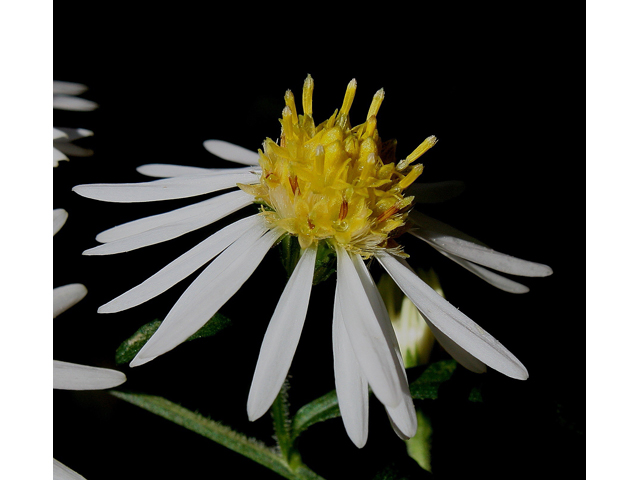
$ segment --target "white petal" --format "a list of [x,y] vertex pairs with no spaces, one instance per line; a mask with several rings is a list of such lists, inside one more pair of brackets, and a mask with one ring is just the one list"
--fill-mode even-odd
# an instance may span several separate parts
[[238,221],[220,230],[185,253],[142,283],[102,306],[98,309],[98,313],[112,313],[122,311],[145,302],[167,290],[205,264],[246,233],[252,228],[259,226],[263,221],[259,214],[257,214]]
[[[257,267],[273,244],[284,233],[279,228],[268,232],[256,241],[254,236],[255,231],[251,231],[228,248],[209,265],[188,288],[173,307],[159,328],[139,352],[130,364],[131,367],[142,365],[176,347],[203,326],[237,291]],[[264,229],[257,231],[258,235],[262,233]]]
[[138,183],[106,184],[78,185],[71,190],[82,196],[103,201],[122,203],[157,201],[191,197],[235,187],[239,183],[249,184],[259,182],[259,177],[251,173],[243,173],[239,174],[198,176],[185,176]]
[[430,244],[439,250],[443,250],[456,256],[494,269],[504,273],[523,276],[534,277],[548,276],[552,274],[551,268],[546,265],[519,259],[490,249],[471,240],[467,236],[457,235],[457,230],[443,223],[417,212],[412,212],[410,218],[420,227],[409,232]]
[[58,461],[53,458],[53,480],[86,480],[85,478],[73,470]]
[[81,284],[69,284],[64,286],[58,287],[53,289],[53,318],[55,318],[66,310],[80,301],[87,294],[87,290],[85,286]]
[[63,209],[53,209],[53,236],[59,231],[66,221],[68,217],[68,213]]
[[102,232],[96,236],[96,240],[102,243],[107,243],[140,234],[158,227],[174,224],[202,214],[208,211],[211,205],[220,202],[224,203],[228,200],[239,198],[253,198],[247,194],[243,197],[240,190],[236,190],[216,197],[161,214],[146,217],[132,221],[113,227]]
[[261,169],[254,167],[224,168],[206,168],[167,164],[148,164],[137,167],[137,171],[142,174],[147,176],[165,178],[192,175],[214,175],[234,173],[253,172],[259,174]]
[[123,373],[116,370],[82,365],[54,360],[53,363],[53,388],[57,389],[74,390],[96,390],[112,388],[126,382],[126,377]]
[[490,270],[484,268],[473,263],[446,252],[436,247],[436,248],[440,253],[449,258],[480,278],[484,280],[493,286],[507,292],[518,294],[527,293],[529,288],[508,278],[502,276]]
[[439,295],[410,270],[388,254],[384,253],[375,256],[405,294],[424,315],[444,334],[472,355],[487,365],[510,377],[520,379],[525,379],[529,376],[523,364],[493,337]]
[[54,140],[56,139],[55,135],[55,131],[58,130],[64,134],[63,138],[68,142],[81,138],[89,137],[94,135],[93,131],[83,128],[74,128],[62,127],[54,128]]
[[89,111],[93,110],[97,108],[98,104],[92,101],[82,98],[60,94],[61,95],[54,95],[53,100],[53,108],[57,109],[73,111]]
[[334,369],[336,389],[339,407],[344,426],[349,437],[358,448],[362,448],[366,443],[368,435],[368,425],[369,399],[368,384],[359,365],[348,336],[342,315],[342,310],[340,304],[340,296],[336,290],[334,305],[333,324],[332,331],[334,359]]
[[247,149],[224,141],[211,139],[203,142],[205,149],[211,153],[223,159],[230,161],[247,165],[259,165],[259,155],[256,151],[252,151]]
[[421,315],[429,327],[436,340],[450,356],[465,368],[475,373],[486,373],[486,365],[468,352],[439,330],[428,318],[423,315]]
[[403,399],[397,406],[393,407],[385,406],[386,411],[393,429],[398,436],[403,440],[407,440],[413,437],[417,431],[417,417],[413,401],[409,392],[402,392]]
[[337,288],[340,299],[342,314],[347,332],[360,366],[376,397],[385,405],[396,406],[401,400],[401,389],[400,380],[396,369],[397,357],[379,324],[372,306],[362,284],[352,259],[343,247],[337,247]]
[[314,245],[304,251],[282,294],[266,331],[260,351],[248,398],[247,409],[249,420],[253,421],[261,417],[270,407],[280,391],[292,362],[301,334],[307,312],[315,267],[316,249]]
[[413,183],[407,190],[405,196],[415,196],[415,203],[440,203],[456,197],[464,191],[465,187],[464,183],[459,181],[442,181],[444,182],[426,183]]
[[[138,233],[134,233],[130,235],[84,251],[83,255],[106,255],[125,252],[170,240],[210,224],[252,203],[254,198],[242,191],[239,190],[210,199],[203,202],[159,215],[144,218],[121,226],[113,235],[144,229]],[[109,237],[109,234],[105,235],[99,234],[98,238]]]
[[[420,315],[427,324],[434,336],[436,340],[444,349],[454,359],[464,367],[475,373],[486,373],[486,365],[482,362],[473,356],[439,330],[426,316],[419,312]],[[405,267],[413,272],[413,271],[404,258],[397,260]]]
[[54,147],[53,148],[53,166],[56,167],[60,161],[69,161],[68,157]]
[[83,84],[72,82],[63,81],[59,81],[53,80],[53,94],[79,95],[86,91],[88,87]]
[[411,438],[415,435],[417,428],[417,418],[410,391],[402,357],[396,336],[383,299],[374,281],[360,256],[351,255],[363,286],[376,315],[380,327],[384,334],[386,339],[396,358],[394,365],[399,382],[402,399],[396,407],[385,406],[395,431],[403,439]]
[[85,157],[92,156],[94,153],[92,149],[87,148],[76,145],[71,143],[59,141],[54,141],[53,144],[55,149],[68,156],[81,157]]
[[67,138],[67,134],[63,131],[60,129],[56,129],[54,126],[53,131],[53,140],[64,138]]

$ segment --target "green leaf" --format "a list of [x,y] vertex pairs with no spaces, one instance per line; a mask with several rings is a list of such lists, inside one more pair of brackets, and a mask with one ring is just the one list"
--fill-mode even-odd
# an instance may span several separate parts
[[438,390],[442,383],[450,379],[457,366],[457,362],[452,359],[448,360],[444,360],[431,364],[422,374],[418,379],[411,383],[410,390],[412,397],[416,399],[434,399],[438,398]]
[[[130,362],[136,356],[138,352],[155,332],[159,327],[162,322],[157,319],[142,326],[128,339],[121,343],[116,352],[116,363],[118,365]],[[222,314],[216,314],[200,329],[186,340],[187,341],[206,337],[214,335],[230,325],[231,320]]]
[[111,391],[112,395],[162,417],[199,434],[248,458],[270,469],[288,479],[295,480],[305,479],[322,480],[321,478],[302,463],[294,472],[280,455],[276,449],[268,447],[258,440],[247,437],[222,424],[202,416],[164,398],[157,396]]
[[291,432],[291,437],[294,441],[301,433],[312,425],[316,423],[340,416],[336,391],[334,390],[326,394],[300,408],[294,417]]

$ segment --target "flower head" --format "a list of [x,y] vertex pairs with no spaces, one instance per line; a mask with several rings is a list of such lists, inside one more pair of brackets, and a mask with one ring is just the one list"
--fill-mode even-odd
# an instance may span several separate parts
[[303,249],[318,241],[329,240],[366,258],[377,251],[389,248],[390,235],[405,223],[413,197],[404,195],[405,191],[418,177],[423,169],[422,165],[409,165],[437,142],[434,136],[430,137],[406,159],[396,165],[394,142],[382,143],[377,130],[377,116],[385,91],[379,90],[374,96],[365,122],[352,128],[349,113],[356,91],[355,79],[349,83],[342,105],[329,119],[316,126],[312,114],[313,79],[309,76],[304,83],[302,98],[303,114],[297,115],[293,94],[289,90],[285,96],[286,106],[281,120],[282,132],[278,143],[268,138],[264,143],[264,151],[259,151],[260,181],[259,185],[239,185],[242,189],[266,205],[264,216],[270,226],[281,228],[291,235],[296,236]]
[[[422,199],[405,193],[423,170],[413,162],[436,143],[434,137],[427,138],[410,156],[396,163],[393,143],[380,140],[377,130],[377,116],[384,92],[376,93],[364,123],[352,128],[349,115],[356,88],[355,80],[349,83],[342,105],[328,120],[316,126],[312,116],[312,79],[308,77],[303,87],[302,114],[298,116],[293,95],[287,91],[279,141],[266,140],[258,153],[218,140],[207,140],[203,146],[218,157],[246,165],[240,168],[221,169],[152,164],[139,167],[138,172],[162,179],[140,183],[82,185],[73,188],[78,194],[98,200],[117,202],[143,202],[192,197],[229,189],[234,190],[179,209],[116,226],[96,236],[101,245],[84,252],[89,255],[105,255],[128,251],[166,241],[210,224],[256,202],[262,210],[226,226],[167,265],[150,278],[99,308],[100,313],[110,313],[132,308],[160,294],[201,267],[207,265],[174,305],[161,325],[130,364],[138,367],[178,346],[207,322],[247,280],[273,245],[287,237],[296,237],[301,249],[299,259],[282,294],[265,333],[249,395],[247,410],[250,421],[261,417],[273,403],[285,379],[298,344],[308,308],[318,252],[328,244],[335,254],[337,275],[332,326],[336,388],[341,413],[348,435],[359,448],[367,439],[369,388],[385,407],[396,434],[405,439],[415,434],[417,421],[398,344],[384,302],[363,259],[374,257],[421,313],[439,343],[466,367],[481,373],[487,365],[513,378],[527,379],[527,370],[505,347],[426,284],[410,268],[395,237],[406,230],[483,279],[504,290],[521,293],[527,288],[484,267],[516,275],[543,276],[552,273],[549,267],[500,254],[446,225],[410,209]],[[417,190],[422,198],[434,198],[427,184]]]

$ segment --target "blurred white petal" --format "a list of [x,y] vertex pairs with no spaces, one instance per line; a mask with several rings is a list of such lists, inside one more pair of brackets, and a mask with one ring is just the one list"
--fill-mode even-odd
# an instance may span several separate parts
[[53,209],[53,236],[59,231],[66,221],[68,217],[68,213],[63,209]]
[[228,248],[212,262],[192,283],[176,303],[158,329],[140,351],[130,364],[131,368],[148,362],[176,347],[199,329],[235,294],[257,267],[273,244],[284,232],[280,230],[271,230],[256,240],[255,233],[262,234],[267,227],[262,227],[258,230],[251,230]]
[[53,360],[53,389],[76,390],[96,390],[112,388],[126,382],[126,376],[120,371],[71,363]]
[[62,153],[68,156],[79,157],[88,157],[94,154],[93,150],[88,148],[83,147],[70,143],[66,142],[54,141],[54,148],[58,150]]
[[368,425],[369,397],[368,384],[359,365],[345,327],[340,304],[340,296],[336,290],[334,306],[332,334],[333,342],[335,384],[339,407],[344,426],[350,439],[358,448],[362,448],[366,443],[368,435]]
[[280,391],[292,362],[302,331],[307,312],[315,267],[316,247],[312,246],[304,250],[280,298],[264,336],[250,390],[248,399],[247,408],[249,420],[253,421],[261,417],[270,407]]
[[53,96],[53,108],[56,109],[72,111],[92,111],[98,107],[98,103],[82,98],[61,94]]
[[79,95],[85,92],[88,88],[86,85],[74,82],[60,81],[53,80],[53,94]]
[[238,221],[220,230],[185,253],[140,284],[100,307],[97,313],[112,313],[128,309],[143,303],[167,290],[202,266],[216,256],[231,244],[247,233],[251,229],[258,227],[264,220],[257,214]]
[[205,149],[211,153],[223,159],[234,162],[249,165],[258,165],[259,161],[259,155],[256,151],[252,151],[242,147],[224,141],[211,139],[203,142]]
[[59,139],[62,138],[67,138],[67,134],[63,131],[60,129],[56,129],[54,126],[53,131],[53,140]]
[[261,171],[259,167],[216,168],[206,168],[167,164],[148,164],[137,167],[137,171],[144,175],[152,177],[167,178],[181,176],[206,175],[214,175],[234,173],[254,172],[258,175]]
[[[129,251],[167,241],[208,225],[252,203],[254,198],[241,190],[237,190],[205,201],[163,214],[138,220],[115,228],[120,228],[114,233],[112,229],[112,235],[128,232],[130,235],[84,251],[82,255],[107,255]],[[105,238],[110,236],[100,234],[97,238]],[[138,233],[131,233],[137,230],[143,230]]]
[[55,459],[53,459],[53,480],[86,480],[85,478],[73,470],[61,463]]
[[472,355],[490,367],[510,377],[523,380],[528,377],[527,370],[518,359],[493,337],[465,315],[439,295],[409,269],[387,253],[381,253],[376,257],[398,285],[420,311],[444,334]]
[[85,286],[81,284],[69,284],[64,286],[58,287],[53,289],[53,318],[55,318],[59,315],[78,302],[87,294],[87,290]]
[[63,138],[68,142],[81,138],[89,137],[94,135],[93,131],[83,128],[54,127],[54,134],[57,129],[64,134]]
[[127,203],[157,201],[192,197],[235,187],[239,183],[252,184],[259,181],[259,177],[252,173],[239,173],[241,174],[184,176],[139,183],[105,184],[77,185],[72,190],[82,196],[98,200],[120,203]]
[[54,147],[53,148],[53,167],[57,167],[60,161],[69,161],[68,157]]

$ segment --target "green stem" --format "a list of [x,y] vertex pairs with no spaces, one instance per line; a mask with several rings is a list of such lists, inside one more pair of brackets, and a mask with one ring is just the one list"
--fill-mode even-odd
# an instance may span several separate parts
[[118,398],[140,407],[195,432],[248,458],[270,469],[284,477],[293,480],[306,479],[323,480],[316,474],[303,464],[295,472],[277,451],[254,439],[249,438],[235,431],[228,427],[182,407],[164,398],[156,396],[112,391],[110,393]]

